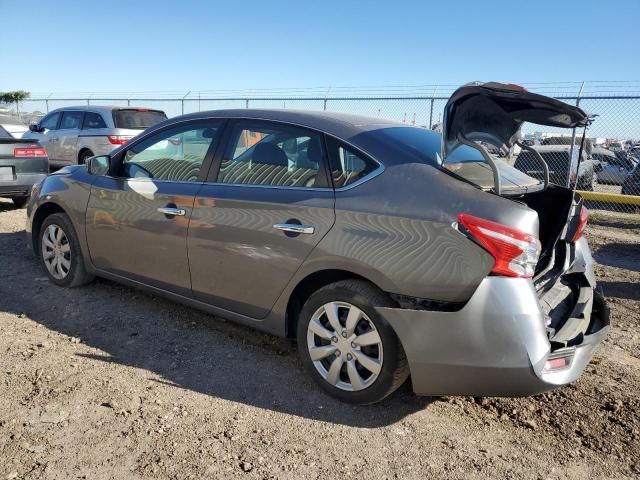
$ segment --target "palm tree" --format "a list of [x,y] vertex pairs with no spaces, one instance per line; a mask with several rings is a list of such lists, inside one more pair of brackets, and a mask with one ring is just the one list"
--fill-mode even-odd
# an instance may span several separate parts
[[18,90],[16,91],[4,92],[0,92],[0,102],[5,104],[10,105],[14,103],[16,104],[16,112],[19,117],[19,102],[24,100],[30,97],[30,93],[26,91],[22,90]]

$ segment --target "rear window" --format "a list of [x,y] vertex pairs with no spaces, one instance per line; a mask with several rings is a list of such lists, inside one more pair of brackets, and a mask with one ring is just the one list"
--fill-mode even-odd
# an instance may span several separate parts
[[120,109],[113,112],[115,127],[117,128],[130,129],[137,129],[142,130],[150,127],[158,123],[167,119],[166,115],[163,111],[134,109]]
[[398,127],[392,127],[382,128],[371,131],[367,133],[378,140],[400,151],[411,158],[412,160],[436,166],[440,164],[439,154],[441,149],[441,136],[435,132],[421,128],[400,126]]
[[1,126],[0,127],[0,138],[14,138],[10,133]]

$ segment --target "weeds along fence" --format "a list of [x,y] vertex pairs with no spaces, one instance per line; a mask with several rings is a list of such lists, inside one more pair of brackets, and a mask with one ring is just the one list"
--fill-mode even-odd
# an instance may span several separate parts
[[[548,163],[552,182],[564,185],[575,181],[591,209],[631,215],[634,221],[640,221],[640,146],[640,84],[633,82],[567,82],[555,83],[522,84],[530,90],[549,95],[598,115],[596,120],[587,132],[588,140],[579,171],[575,171],[578,147],[572,147],[572,131],[526,124],[523,129],[525,140],[533,145]],[[164,110],[169,117],[206,110],[255,108],[312,110],[341,112],[389,119],[425,128],[434,128],[441,122],[444,107],[455,86],[430,85],[414,87],[380,87],[374,91],[358,89],[335,89],[325,92],[292,90],[268,91],[208,91],[180,93],[161,93],[46,95],[35,95],[14,107],[23,123],[35,120],[53,109],[81,105],[107,105],[154,108]],[[516,147],[514,154],[503,160],[532,176],[542,175],[538,164],[527,152],[518,152]],[[579,139],[583,132],[579,131],[575,135]]]

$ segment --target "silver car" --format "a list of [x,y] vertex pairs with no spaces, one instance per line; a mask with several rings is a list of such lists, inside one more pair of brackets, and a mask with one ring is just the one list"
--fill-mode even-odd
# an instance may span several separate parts
[[58,167],[73,164],[84,164],[91,156],[108,154],[117,147],[126,143],[145,129],[167,119],[166,114],[162,111],[139,107],[89,106],[77,106],[57,109],[50,112],[37,123],[32,124],[22,138],[37,140],[46,149],[51,165]]
[[371,403],[385,398],[410,376],[415,393],[425,395],[532,395],[571,382],[581,374],[609,327],[607,304],[596,289],[592,258],[583,232],[588,214],[578,193],[551,183],[545,159],[537,155],[544,178],[536,180],[503,163],[500,167],[478,140],[506,148],[515,145],[523,121],[568,128],[584,126],[592,120],[580,108],[509,85],[495,83],[466,85],[455,92],[445,108],[443,134],[381,119],[322,112],[241,109],[195,113],[162,122],[108,155],[90,158],[87,166],[65,167],[34,187],[28,207],[28,240],[52,283],[70,288],[90,282],[95,275],[140,288],[271,333],[297,339],[302,365],[325,391],[349,403]]

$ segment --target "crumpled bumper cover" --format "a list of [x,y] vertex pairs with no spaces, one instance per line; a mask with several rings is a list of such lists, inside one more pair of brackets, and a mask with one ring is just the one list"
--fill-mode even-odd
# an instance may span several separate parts
[[[592,310],[594,290],[590,285],[580,290],[580,297],[569,320],[575,315],[583,323],[583,333],[561,348],[553,351],[545,325],[545,317],[532,281],[527,279],[496,277],[487,277],[482,282],[468,303],[458,312],[448,312],[386,308],[377,308],[378,312],[392,325],[403,346],[409,362],[414,392],[421,395],[524,396],[537,394],[573,381],[579,377],[608,330],[608,311],[602,297],[598,297],[599,308]],[[570,359],[567,366],[556,370],[547,370],[545,366],[550,358],[556,358],[559,350]]]

